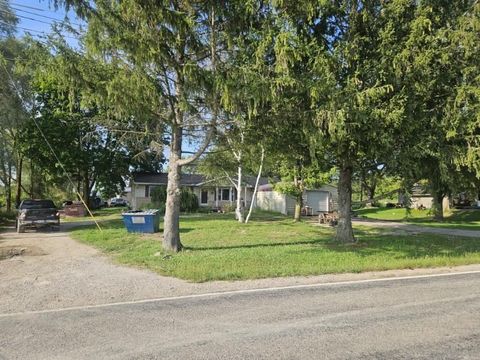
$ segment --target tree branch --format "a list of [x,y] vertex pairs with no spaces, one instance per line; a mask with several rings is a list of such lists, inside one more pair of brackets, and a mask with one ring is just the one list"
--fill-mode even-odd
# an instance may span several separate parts
[[237,191],[238,191],[237,185],[235,183],[226,170],[222,169],[224,172],[229,181],[231,182]]
[[204,143],[202,145],[195,153],[195,154],[188,158],[182,159],[178,162],[180,166],[184,166],[189,164],[193,162],[199,158],[205,151],[208,147],[213,136],[214,131],[215,127],[213,123],[211,127],[205,137]]

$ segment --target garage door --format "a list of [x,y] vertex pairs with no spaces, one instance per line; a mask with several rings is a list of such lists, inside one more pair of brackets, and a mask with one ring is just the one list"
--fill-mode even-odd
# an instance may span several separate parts
[[314,214],[319,211],[327,212],[330,210],[329,207],[329,192],[323,191],[307,191],[306,196],[306,205],[312,208]]

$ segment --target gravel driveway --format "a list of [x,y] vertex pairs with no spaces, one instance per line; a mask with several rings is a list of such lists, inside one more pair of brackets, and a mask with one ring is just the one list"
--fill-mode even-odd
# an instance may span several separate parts
[[67,227],[64,224],[60,232],[29,232],[18,235],[14,230],[0,233],[0,314],[11,313],[130,301],[213,292],[259,288],[288,286],[292,285],[400,276],[458,271],[479,270],[480,266],[464,266],[451,269],[446,268],[391,271],[356,274],[347,274],[266,279],[231,282],[213,282],[197,284],[159,275],[145,270],[116,265],[108,258],[93,248],[75,241],[68,236]]

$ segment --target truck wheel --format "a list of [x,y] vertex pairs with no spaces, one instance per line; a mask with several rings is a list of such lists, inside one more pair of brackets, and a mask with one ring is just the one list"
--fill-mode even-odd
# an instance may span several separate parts
[[17,233],[24,233],[25,231],[25,227],[19,223],[17,223]]

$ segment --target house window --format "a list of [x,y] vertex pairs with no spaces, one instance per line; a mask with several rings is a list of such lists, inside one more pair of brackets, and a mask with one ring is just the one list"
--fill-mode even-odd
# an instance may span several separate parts
[[145,185],[145,193],[144,195],[146,195],[143,197],[148,198],[150,195],[150,187],[149,185]]
[[230,199],[230,189],[228,188],[223,188],[221,191],[221,196],[222,196],[221,200],[224,201],[229,201]]
[[232,188],[220,188],[218,191],[217,195],[217,199],[220,201],[232,201],[236,199],[236,192],[231,189]]
[[201,193],[201,204],[207,204],[208,202],[208,190],[202,190]]

